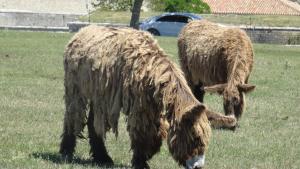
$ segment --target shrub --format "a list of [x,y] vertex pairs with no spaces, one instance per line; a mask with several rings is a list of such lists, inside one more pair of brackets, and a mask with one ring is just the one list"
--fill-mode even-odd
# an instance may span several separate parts
[[207,3],[206,3],[201,0],[165,0],[161,1],[155,0],[151,0],[153,10],[163,10],[167,12],[184,12],[203,13],[210,13],[210,8]]

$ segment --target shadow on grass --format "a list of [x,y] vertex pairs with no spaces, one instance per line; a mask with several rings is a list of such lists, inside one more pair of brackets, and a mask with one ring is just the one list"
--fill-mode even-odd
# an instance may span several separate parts
[[65,160],[67,159],[62,158],[60,154],[57,153],[47,152],[38,153],[40,152],[36,153],[32,153],[30,156],[34,158],[41,159],[48,161],[50,161],[56,164],[71,164],[86,165],[97,166],[101,168],[111,168],[109,169],[116,168],[125,168],[123,169],[131,168],[130,166],[126,165],[119,165],[119,164],[111,166],[99,166],[91,160],[89,159],[82,159],[78,157],[74,156],[72,160],[70,161]]

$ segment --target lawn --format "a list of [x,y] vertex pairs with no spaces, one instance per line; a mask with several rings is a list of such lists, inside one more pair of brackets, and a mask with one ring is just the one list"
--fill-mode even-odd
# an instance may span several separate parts
[[[283,26],[296,27],[300,27],[300,17],[298,16],[293,16],[271,15],[241,15],[229,14],[225,15],[211,14],[200,14],[202,17],[208,20],[219,23],[234,25],[244,25],[261,26],[265,26],[269,27],[274,26],[282,27]],[[90,17],[90,21],[93,22],[99,22],[118,23],[122,23],[129,24],[131,14],[128,10],[128,12],[124,12],[106,11],[96,10],[91,13]],[[140,19],[141,21],[149,17],[161,14],[163,12],[141,12],[141,16]],[[88,21],[88,16],[85,16],[80,19],[83,21]]]
[[[62,58],[64,47],[72,35],[68,33],[22,32],[8,31],[0,31],[0,168],[6,169],[25,168],[35,169],[46,168],[72,168],[76,169],[95,168],[89,159],[89,149],[87,140],[79,140],[73,164],[62,161],[58,153],[64,113],[63,88],[63,69]],[[254,69],[249,82],[257,85],[257,89],[246,97],[247,103],[246,110],[240,122],[240,127],[234,132],[223,130],[214,130],[206,157],[206,169],[248,169],[252,168],[259,169],[295,169],[300,167],[300,103],[300,92],[299,88],[300,80],[300,47],[273,45],[255,44],[255,62]],[[125,129],[125,121],[123,116],[120,120],[120,131],[118,140],[110,133],[106,142],[109,152],[116,163],[116,167],[126,167],[130,165],[131,154],[128,135]],[[151,167],[157,169],[179,168],[170,155],[165,144],[160,151],[150,162]],[[157,38],[160,44],[173,59],[177,60],[176,38]],[[204,102],[214,110],[222,112],[222,98],[214,95],[207,95]]]

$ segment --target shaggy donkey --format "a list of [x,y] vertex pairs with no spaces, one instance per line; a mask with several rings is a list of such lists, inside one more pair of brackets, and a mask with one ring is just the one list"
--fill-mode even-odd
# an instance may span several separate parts
[[[188,86],[183,74],[160,48],[149,33],[124,28],[120,29],[90,26],[83,29],[72,38],[65,51],[64,58],[65,77],[64,81],[65,89],[65,102],[66,110],[64,120],[64,126],[60,148],[60,152],[64,157],[72,158],[76,144],[76,136],[80,136],[86,123],[88,127],[89,141],[91,148],[91,155],[94,161],[100,164],[112,164],[113,162],[106,149],[104,142],[106,132],[111,129],[117,136],[118,132],[118,121],[121,111],[127,116],[127,128],[131,141],[131,149],[133,150],[132,165],[135,169],[149,168],[147,162],[154,154],[158,152],[162,143],[162,139],[166,137],[169,149],[174,159],[181,165],[191,168],[201,167],[204,163],[204,155],[207,148],[211,132],[210,126],[206,114],[207,108],[196,99]],[[86,110],[90,110],[86,120]]]
[[191,88],[197,99],[202,103],[205,91],[218,93],[223,95],[223,102],[225,114],[232,116],[239,119],[243,111],[245,103],[244,94],[254,90],[255,86],[253,85],[247,84],[253,65],[253,51],[251,41],[244,31],[234,28],[224,28],[205,20],[194,21],[187,24],[180,33],[178,41],[179,53],[181,67]]

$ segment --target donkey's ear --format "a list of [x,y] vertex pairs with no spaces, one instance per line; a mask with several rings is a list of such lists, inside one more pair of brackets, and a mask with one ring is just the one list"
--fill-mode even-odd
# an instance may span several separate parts
[[193,106],[190,110],[186,111],[182,117],[182,120],[186,120],[184,121],[188,120],[191,125],[190,121],[191,122],[193,122],[197,119],[198,119],[199,116],[201,116],[201,114],[205,113],[206,109],[207,109],[205,105],[201,103],[199,105],[195,106]]
[[227,83],[223,84],[219,84],[211,86],[204,87],[204,91],[212,93],[215,93],[222,94],[224,90],[227,86]]
[[239,91],[242,92],[248,93],[253,91],[254,90],[256,86],[255,85],[247,84],[240,84],[237,86]]

